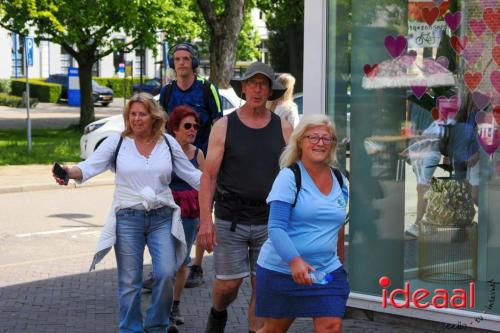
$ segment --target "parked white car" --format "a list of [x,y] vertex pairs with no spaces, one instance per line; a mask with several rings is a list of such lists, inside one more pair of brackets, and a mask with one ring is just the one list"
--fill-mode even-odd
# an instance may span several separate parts
[[[124,129],[123,115],[116,115],[110,117],[104,118],[96,121],[86,126],[80,141],[80,147],[81,151],[80,156],[83,159],[87,159],[108,136],[114,133],[121,133]],[[220,89],[219,92],[221,97],[222,103],[223,114],[226,115],[232,112],[237,108],[244,104],[245,101],[238,97],[232,88],[228,89]],[[159,95],[155,95],[155,100],[159,101]]]

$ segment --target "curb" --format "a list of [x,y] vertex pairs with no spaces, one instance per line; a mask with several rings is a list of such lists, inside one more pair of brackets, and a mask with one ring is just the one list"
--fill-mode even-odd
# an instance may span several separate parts
[[10,186],[0,187],[0,194],[11,193],[29,192],[33,191],[52,190],[62,190],[82,188],[88,187],[99,186],[114,185],[114,180],[97,180],[83,184],[79,184],[73,183],[69,184],[66,186],[62,186],[55,184],[41,184],[22,186]]

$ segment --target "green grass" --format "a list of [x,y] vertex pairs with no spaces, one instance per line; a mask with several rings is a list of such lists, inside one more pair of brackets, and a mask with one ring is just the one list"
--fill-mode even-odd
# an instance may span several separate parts
[[0,166],[5,165],[45,164],[50,164],[55,161],[66,162],[76,162],[80,161],[79,152],[80,154],[79,141],[82,133],[75,129],[32,129],[32,152],[28,155],[27,134],[26,130],[0,130]]

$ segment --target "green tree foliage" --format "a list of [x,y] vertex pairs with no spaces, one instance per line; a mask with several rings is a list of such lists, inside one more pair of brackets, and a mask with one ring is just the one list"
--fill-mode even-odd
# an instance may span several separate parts
[[0,0],[0,26],[23,35],[33,34],[37,42],[44,40],[59,44],[78,62],[80,74],[81,102],[80,128],[94,121],[94,111],[92,99],[91,78],[92,65],[100,59],[116,50],[130,51],[136,47],[145,48],[154,48],[158,41],[158,31],[164,31],[167,39],[173,41],[175,37],[182,36],[187,39],[194,38],[201,30],[197,24],[193,23],[194,15],[185,1],[178,0],[22,0]]
[[272,65],[277,72],[288,72],[295,76],[297,81],[295,91],[302,91],[303,66],[304,4],[304,0],[256,0],[256,4],[260,9],[266,13],[266,25],[269,32],[269,36],[268,47]]

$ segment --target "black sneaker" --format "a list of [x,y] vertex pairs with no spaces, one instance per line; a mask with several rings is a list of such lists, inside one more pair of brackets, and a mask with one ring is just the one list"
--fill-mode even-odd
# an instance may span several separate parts
[[149,278],[143,281],[143,287],[142,285],[143,291],[143,293],[151,293],[152,291],[153,278],[151,277],[149,277]]
[[180,312],[179,306],[175,304],[172,307],[171,313],[170,316],[170,321],[175,324],[178,325],[183,325],[184,323],[184,319]]
[[193,265],[190,268],[190,272],[185,284],[185,288],[193,288],[198,287],[204,284],[203,273],[201,266]]
[[224,333],[225,328],[228,317],[227,314],[227,310],[224,311],[223,315],[219,318],[215,318],[213,314],[211,308],[206,328],[205,333]]
[[174,323],[173,323],[169,324],[169,325],[167,329],[167,333],[178,333],[179,331],[177,327]]

